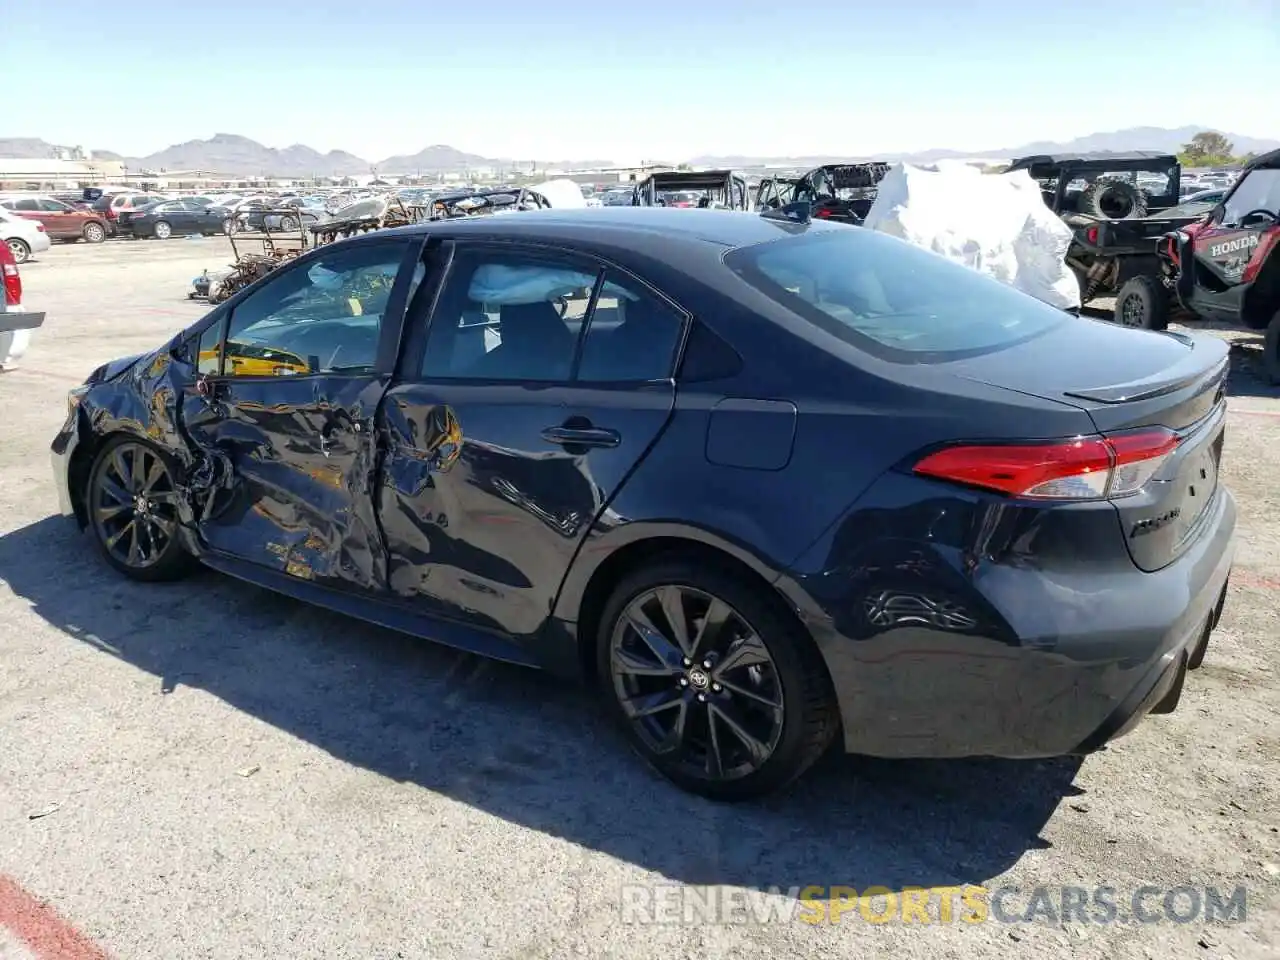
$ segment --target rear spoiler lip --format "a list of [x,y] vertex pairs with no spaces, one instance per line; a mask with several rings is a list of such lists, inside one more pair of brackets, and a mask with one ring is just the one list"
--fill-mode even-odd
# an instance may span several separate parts
[[[1192,338],[1181,334],[1167,334],[1187,343],[1191,350],[1185,360],[1152,376],[1125,384],[1068,391],[1064,395],[1070,398],[1108,404],[1118,404],[1158,398],[1195,385],[1207,386],[1215,381],[1225,381],[1229,363],[1229,348],[1223,341],[1213,337]],[[1207,372],[1204,368],[1200,351],[1216,348],[1221,355]]]

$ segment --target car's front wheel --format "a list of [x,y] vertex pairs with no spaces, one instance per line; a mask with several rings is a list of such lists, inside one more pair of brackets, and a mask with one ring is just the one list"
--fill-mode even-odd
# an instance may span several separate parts
[[20,265],[26,263],[31,254],[31,250],[28,244],[20,238],[8,238],[7,244],[16,264]]
[[83,229],[82,236],[86,243],[100,243],[105,241],[106,237],[106,230],[100,223],[89,223]]
[[178,539],[178,491],[172,461],[155,447],[132,438],[122,437],[108,442],[99,453],[90,472],[86,501],[89,524],[98,547],[109,564],[128,577],[144,581],[173,580],[189,572],[194,561]]
[[825,666],[810,637],[750,584],[728,571],[687,559],[671,558],[641,569],[622,580],[605,607],[598,638],[598,668],[609,708],[637,750],[658,771],[685,790],[718,800],[744,800],[776,791],[803,773],[828,748],[839,727],[835,698]]
[[170,238],[172,234],[172,230],[171,225],[167,222],[162,220],[155,223],[153,229],[153,234],[156,239],[162,240],[166,240]]

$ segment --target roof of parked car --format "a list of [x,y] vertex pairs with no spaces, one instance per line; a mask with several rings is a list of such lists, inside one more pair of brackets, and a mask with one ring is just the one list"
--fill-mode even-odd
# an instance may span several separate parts
[[546,237],[585,243],[598,239],[614,243],[632,236],[637,242],[653,240],[688,243],[707,243],[723,247],[736,247],[778,239],[791,234],[819,231],[851,229],[844,225],[814,221],[807,224],[786,223],[743,212],[626,206],[579,209],[549,209],[522,212],[512,216],[481,216],[436,221],[399,228],[391,233],[420,233],[493,238]]

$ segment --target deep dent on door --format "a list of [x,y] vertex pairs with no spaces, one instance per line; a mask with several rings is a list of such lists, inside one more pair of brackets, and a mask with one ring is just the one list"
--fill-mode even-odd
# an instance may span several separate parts
[[377,511],[390,551],[388,584],[394,597],[413,599],[422,611],[527,641],[541,632],[566,567],[570,564],[585,531],[602,509],[604,492],[588,471],[586,457],[553,450],[517,450],[467,437],[449,404],[428,402],[393,391],[381,411],[385,447]]
[[[235,459],[272,448],[266,436],[243,417],[237,423],[233,441],[213,443],[200,440],[205,428],[227,417],[220,399],[202,394],[194,367],[165,348],[140,358],[122,376],[93,383],[54,442],[55,453],[70,453],[68,476],[71,500],[81,527],[88,523],[83,494],[96,451],[113,435],[132,436],[155,445],[170,455],[177,469],[175,478],[182,543],[193,553],[205,557],[210,551],[200,528],[225,520],[245,503],[245,479],[234,469]],[[340,580],[365,589],[385,585],[386,569],[385,553],[371,507],[349,511],[306,510],[305,523],[293,515],[298,509],[287,488],[297,485],[340,487],[351,500],[369,505],[376,465],[371,443],[363,446],[355,468],[344,474],[327,469],[323,462],[313,464],[293,478],[282,468],[280,497],[274,502],[294,504],[287,510],[267,511],[257,504],[248,507],[258,521],[245,536],[243,555],[264,549],[276,558],[272,565],[295,578]],[[297,437],[316,433],[308,411],[298,411],[292,418]],[[366,536],[352,536],[362,526]]]

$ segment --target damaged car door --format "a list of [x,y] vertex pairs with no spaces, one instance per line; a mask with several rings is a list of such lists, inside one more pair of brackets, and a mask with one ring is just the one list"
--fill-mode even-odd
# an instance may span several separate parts
[[407,296],[421,271],[416,272],[419,238],[383,238],[358,239],[322,249],[278,270],[263,283],[213,314],[191,349],[199,373],[185,391],[182,420],[190,440],[215,468],[207,501],[200,509],[198,534],[214,566],[247,562],[326,586],[374,592],[385,590],[385,553],[373,512],[371,488],[377,467],[373,416],[391,378]]
[[676,396],[672,369],[687,315],[637,279],[579,254],[537,246],[459,242],[440,249],[445,272],[423,337],[415,303],[401,372],[381,408],[387,447],[379,493],[379,517],[388,543],[390,595],[423,613],[512,641],[527,655],[540,638],[565,574],[594,523],[606,522],[608,502],[669,421]]

